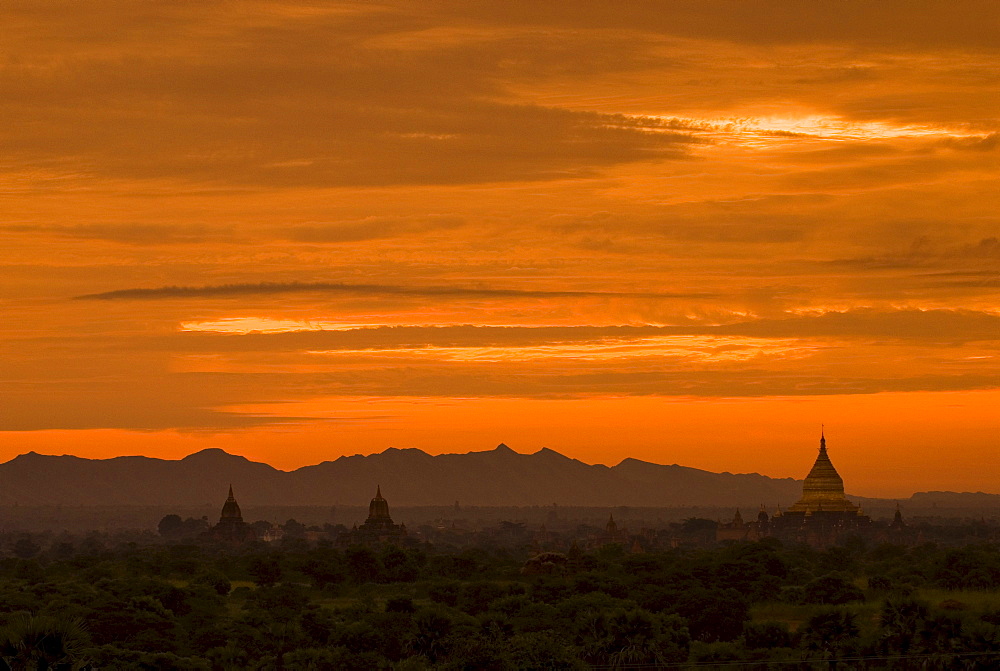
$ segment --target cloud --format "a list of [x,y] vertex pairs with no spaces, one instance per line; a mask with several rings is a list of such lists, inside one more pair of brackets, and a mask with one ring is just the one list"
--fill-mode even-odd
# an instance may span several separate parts
[[21,224],[0,225],[0,233],[39,235],[68,239],[87,240],[99,240],[137,245],[174,244],[197,244],[221,240],[234,241],[234,229],[215,225],[178,223],[169,225],[140,223],[118,224],[96,224],[59,225]]
[[361,220],[321,224],[298,225],[286,227],[280,230],[277,235],[289,240],[310,243],[338,243],[389,238],[418,234],[433,231],[442,231],[457,228],[465,223],[465,218],[440,214],[415,217],[369,217]]
[[955,149],[971,151],[992,151],[1000,147],[1000,133],[995,132],[982,136],[974,136],[958,138],[947,138],[941,141],[942,145]]
[[[604,167],[653,159],[683,158],[696,137],[658,119],[540,106],[504,95],[508,77],[571,65],[593,75],[647,59],[642,41],[606,36],[582,40],[570,30],[557,41],[515,31],[462,29],[429,12],[415,12],[405,5],[359,8],[345,12],[286,12],[281,4],[143,7],[111,3],[97,11],[59,4],[60,16],[47,16],[23,7],[8,8],[2,19],[19,38],[10,48],[15,55],[0,67],[1,109],[11,121],[0,134],[9,161],[106,179],[169,179],[189,183],[277,188],[411,184],[453,184],[564,179],[592,175]],[[97,16],[119,28],[114,38],[88,29]]]
[[639,0],[624,6],[593,0],[575,1],[571,12],[559,4],[549,5],[522,0],[498,4],[480,0],[445,4],[451,11],[500,24],[571,25],[581,28],[632,29],[693,38],[722,40],[754,44],[851,43],[900,47],[929,46],[972,47],[995,52],[998,46],[991,28],[1000,18],[1000,10],[991,0],[961,0],[946,6],[921,2],[917,8],[909,0],[845,0],[835,3],[803,3],[792,0],[766,0],[748,3],[734,3],[721,0]]
[[350,374],[301,376],[295,381],[316,396],[391,398],[464,398],[585,399],[589,397],[640,396],[723,398],[800,397],[835,395],[873,394],[896,391],[954,391],[998,388],[997,375],[992,371],[986,374],[935,374],[888,377],[866,375],[840,376],[824,372],[815,374],[747,367],[739,370],[629,370],[624,368],[570,372],[535,366],[507,366],[499,372],[495,365],[467,365],[427,366],[415,370],[383,367],[363,369]]
[[322,282],[304,283],[274,283],[267,282],[252,284],[233,284],[209,286],[173,286],[153,288],[133,288],[76,296],[73,300],[149,300],[187,298],[221,298],[250,295],[306,293],[324,293],[354,295],[397,295],[437,297],[551,298],[602,297],[671,298],[711,297],[709,293],[665,293],[537,290],[484,288],[449,286],[413,286],[374,284],[355,284]]
[[720,325],[634,326],[487,326],[461,325],[439,326],[381,326],[324,330],[310,325],[287,332],[222,334],[198,330],[152,338],[143,346],[189,352],[246,352],[326,350],[374,350],[428,347],[456,348],[505,347],[539,347],[558,344],[615,343],[625,349],[658,338],[706,336],[723,338],[730,336],[765,339],[821,339],[945,343],[962,343],[1000,340],[1000,315],[966,310],[896,310],[856,309],[849,311],[775,319],[761,319]]
[[[907,249],[877,256],[840,259],[829,261],[831,265],[863,270],[951,268],[944,273],[922,273],[915,276],[920,278],[959,273],[977,273],[974,267],[986,263],[992,265],[1000,258],[1000,239],[994,236],[983,238],[975,242],[955,243],[944,243],[933,240],[925,234],[915,238]],[[921,228],[935,229],[943,225],[942,222],[904,222],[904,230],[915,232]],[[996,276],[996,270],[984,272]],[[963,270],[955,266],[959,264],[966,266]]]
[[846,312],[737,322],[723,325],[518,327],[462,326],[432,327],[402,326],[234,335],[189,330],[160,335],[95,331],[59,336],[24,337],[3,352],[0,388],[6,402],[0,430],[119,428],[142,430],[169,429],[230,431],[254,426],[318,421],[328,416],[337,421],[353,421],[349,415],[315,412],[324,397],[421,398],[587,398],[607,396],[792,397],[910,391],[938,391],[998,388],[1000,315],[960,310],[895,310],[854,309]]
[[785,319],[765,320],[719,327],[718,333],[765,337],[832,337],[922,340],[945,342],[962,342],[980,340],[1000,340],[1000,315],[966,310],[900,310],[855,309],[843,312],[828,312],[819,316],[807,316]]

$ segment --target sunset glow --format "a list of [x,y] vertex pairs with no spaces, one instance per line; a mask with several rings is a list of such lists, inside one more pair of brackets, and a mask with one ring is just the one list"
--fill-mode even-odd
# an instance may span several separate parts
[[17,2],[2,6],[0,186],[0,461],[29,451],[99,457],[138,453],[173,458],[214,446],[286,469],[395,446],[437,453],[490,449],[502,440],[521,453],[547,447],[591,463],[614,464],[626,457],[725,471],[804,477],[823,423],[849,493],[889,497],[936,489],[997,491],[1000,421],[1000,162],[999,4],[879,2],[610,2],[312,3],[260,1],[235,3]]

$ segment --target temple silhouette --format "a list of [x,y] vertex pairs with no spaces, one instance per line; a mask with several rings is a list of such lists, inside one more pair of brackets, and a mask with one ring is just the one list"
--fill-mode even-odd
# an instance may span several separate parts
[[825,432],[821,432],[819,451],[815,462],[805,479],[801,498],[784,512],[778,507],[770,517],[762,504],[755,521],[745,522],[739,509],[731,522],[719,524],[716,533],[716,541],[750,541],[773,536],[785,542],[803,543],[816,547],[830,547],[847,536],[854,535],[898,542],[906,542],[906,526],[898,506],[893,523],[888,526],[876,523],[856,504],[846,497],[843,480],[830,459],[826,445]]
[[228,497],[223,506],[218,523],[208,532],[213,539],[230,543],[241,543],[254,540],[256,536],[252,527],[246,524],[243,519],[241,510],[234,496],[232,485],[230,483]]
[[341,534],[337,540],[337,545],[343,547],[355,545],[370,546],[377,546],[389,543],[398,544],[405,544],[408,540],[406,526],[394,524],[390,514],[387,500],[382,496],[379,485],[375,497],[370,501],[368,518],[361,526],[356,525],[350,530]]
[[[747,520],[738,508],[731,521],[715,524],[713,539],[711,520],[699,543],[704,544],[732,541],[754,541],[770,537],[789,543],[801,543],[820,548],[833,546],[851,535],[900,544],[908,544],[920,539],[917,531],[907,526],[898,505],[892,522],[876,522],[845,495],[844,481],[830,459],[825,433],[821,431],[818,454],[812,467],[803,482],[801,497],[784,512],[777,506],[771,515],[763,503],[755,518]],[[377,485],[375,496],[370,501],[367,519],[361,524],[339,533],[314,529],[310,538],[316,540],[326,537],[342,548],[353,546],[415,545],[427,539],[424,531],[410,537],[404,524],[396,524],[391,517],[388,502]],[[644,528],[634,535],[610,515],[603,531],[594,530],[572,541],[590,550],[617,544],[632,553],[642,553],[647,548],[680,546],[681,540],[675,535],[665,538],[653,529]],[[272,542],[283,538],[285,527],[273,527],[258,535],[259,524],[246,525],[231,484],[218,523],[203,533],[208,537],[227,544],[240,544],[256,540]],[[526,544],[539,551],[559,541],[544,525],[532,536],[522,522],[503,521],[491,533],[491,541],[509,545]],[[458,535],[453,522],[451,531]]]

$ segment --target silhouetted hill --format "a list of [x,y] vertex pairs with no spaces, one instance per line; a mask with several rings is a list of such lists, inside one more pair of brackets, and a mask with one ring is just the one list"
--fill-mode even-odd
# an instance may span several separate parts
[[220,505],[231,482],[242,506],[318,506],[367,504],[378,484],[393,506],[441,506],[459,501],[462,505],[499,506],[565,505],[570,506],[707,506],[756,508],[759,504],[788,506],[801,495],[801,480],[776,479],[757,474],[716,473],[677,465],[662,465],[629,458],[613,467],[587,464],[545,448],[533,454],[520,454],[502,444],[494,450],[432,456],[418,449],[389,449],[377,454],[348,456],[287,472],[216,449],[207,449],[176,461],[137,456],[97,460],[68,456],[46,456],[30,452],[0,465],[0,505]]
[[930,491],[928,492],[918,492],[913,494],[910,500],[923,508],[960,509],[1000,509],[1000,494],[993,494],[981,492],[960,492]]
[[253,462],[243,457],[229,454],[219,449],[207,449],[177,460],[168,460],[138,456],[126,456],[100,460],[86,459],[68,455],[52,456],[30,452],[0,465],[0,504],[39,505],[57,504],[62,505],[199,505],[210,502],[215,503],[224,498],[229,482],[238,483],[247,494],[254,492],[253,499],[277,501],[289,487],[289,474],[262,463]]

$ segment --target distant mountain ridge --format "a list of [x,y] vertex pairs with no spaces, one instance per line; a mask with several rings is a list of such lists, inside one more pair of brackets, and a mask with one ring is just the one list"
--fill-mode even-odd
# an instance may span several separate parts
[[101,459],[41,455],[31,451],[0,465],[0,505],[43,505],[86,506],[99,505],[180,506],[221,505],[231,482],[242,506],[304,506],[363,505],[370,499],[377,484],[393,506],[429,506],[454,504],[489,506],[531,506],[535,505],[676,507],[681,506],[729,506],[788,505],[800,497],[802,482],[791,478],[778,479],[756,474],[717,473],[678,465],[662,465],[629,458],[612,467],[587,464],[546,448],[532,454],[519,454],[503,444],[492,450],[459,454],[431,455],[418,449],[390,448],[378,454],[346,456],[287,472],[212,447],[176,460],[129,456]]

